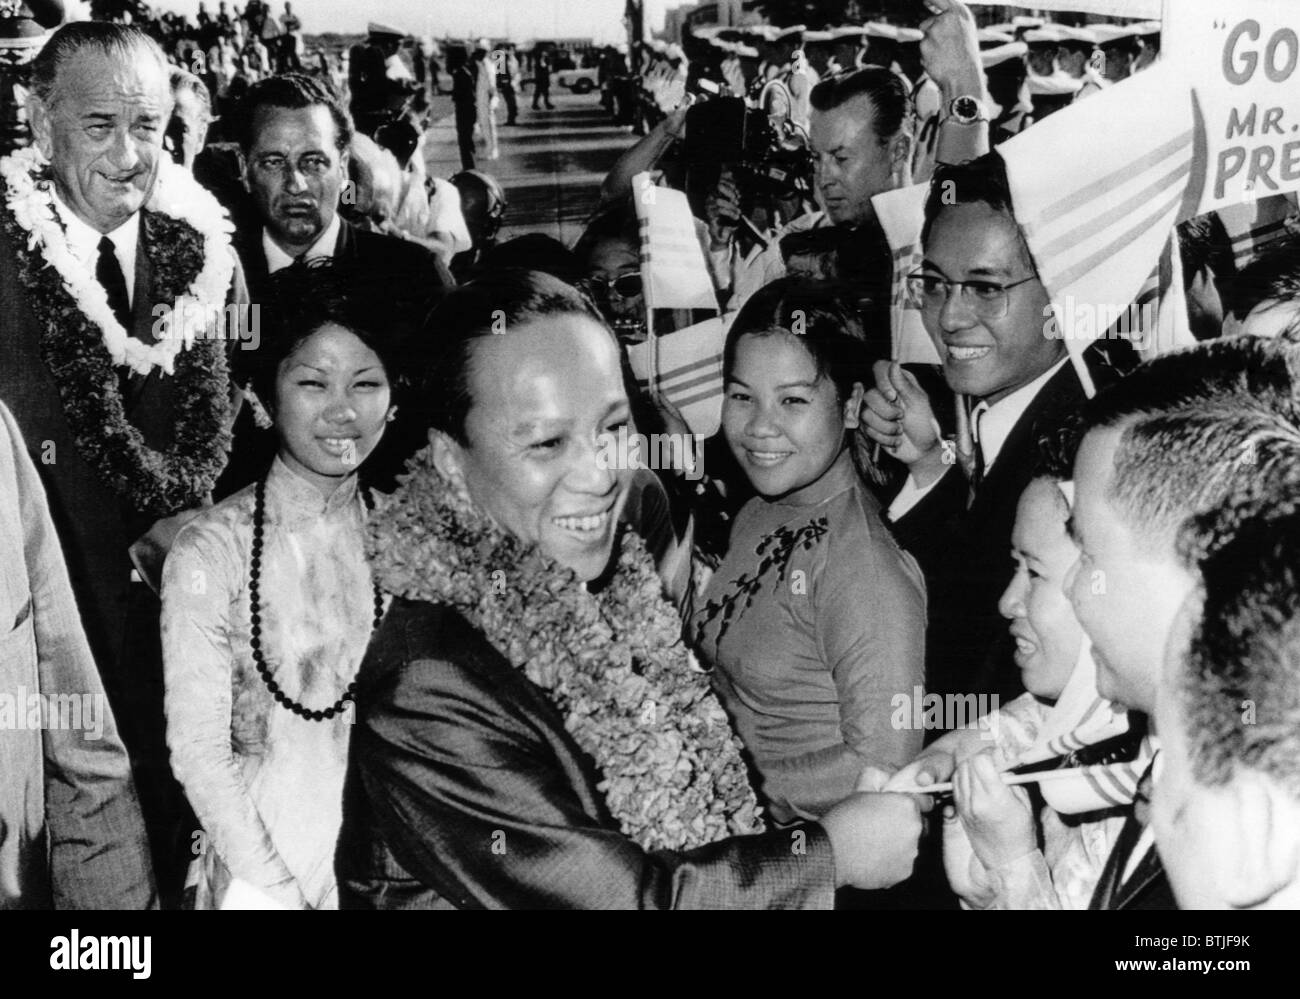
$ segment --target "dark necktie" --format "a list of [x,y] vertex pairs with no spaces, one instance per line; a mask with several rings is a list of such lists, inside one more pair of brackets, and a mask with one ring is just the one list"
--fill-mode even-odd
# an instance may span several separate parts
[[988,407],[983,403],[978,403],[972,411],[969,420],[971,431],[973,456],[973,461],[970,473],[967,508],[969,509],[973,506],[984,477],[986,465],[980,437],[980,422]]
[[96,275],[98,281],[107,293],[108,303],[118,321],[129,334],[131,329],[131,313],[128,289],[122,270],[115,253],[115,245],[109,237],[105,236],[99,241]]

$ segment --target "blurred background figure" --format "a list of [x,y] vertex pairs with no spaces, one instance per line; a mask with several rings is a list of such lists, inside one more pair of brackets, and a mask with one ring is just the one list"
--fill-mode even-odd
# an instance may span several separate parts
[[26,0],[16,2],[0,3],[0,155],[7,155],[16,149],[30,144],[30,137],[24,105],[30,82],[29,65],[46,41],[51,30],[63,22],[64,10],[61,0]]

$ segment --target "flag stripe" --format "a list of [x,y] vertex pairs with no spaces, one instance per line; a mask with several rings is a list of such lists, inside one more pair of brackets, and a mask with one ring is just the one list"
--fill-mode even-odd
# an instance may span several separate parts
[[1174,214],[1182,201],[1182,191],[1176,191],[1169,200],[1100,250],[1059,275],[1043,274],[1044,281],[1051,288],[1062,289],[1070,286],[1111,259],[1133,242],[1154,228],[1163,217]]
[[[666,371],[661,371],[659,375],[660,383],[690,374],[706,366],[721,364],[722,354],[715,354]],[[661,338],[660,350],[663,350],[663,343]]]
[[1032,226],[1035,231],[1047,227],[1077,209],[1081,209],[1093,200],[1107,196],[1118,186],[1162,162],[1166,159],[1192,146],[1194,131],[1188,131],[1146,154],[1128,163],[1098,180],[1073,192],[1046,208]]
[[682,408],[696,403],[705,401],[716,398],[721,394],[717,389],[711,389],[683,399],[669,398],[677,407]]
[[1077,246],[1117,224],[1155,199],[1164,191],[1173,187],[1188,176],[1192,165],[1188,162],[1183,162],[1175,165],[1172,170],[1126,200],[1104,212],[1089,219],[1074,229],[1064,233],[1045,247],[1038,250],[1039,258],[1052,259],[1072,247]]

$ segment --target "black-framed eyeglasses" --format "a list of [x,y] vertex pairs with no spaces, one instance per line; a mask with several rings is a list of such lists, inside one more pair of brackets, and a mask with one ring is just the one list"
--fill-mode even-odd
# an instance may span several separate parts
[[623,298],[627,299],[636,297],[642,294],[643,290],[642,276],[638,273],[631,273],[609,278],[598,276],[591,276],[587,278],[583,282],[591,293],[608,295],[611,290]]
[[980,318],[988,320],[1004,318],[1009,310],[1010,290],[1037,279],[1037,275],[1031,275],[1017,281],[1005,284],[980,280],[954,282],[929,273],[914,273],[906,278],[907,291],[912,304],[924,311],[934,311],[940,309],[946,304],[953,289],[959,289],[963,303]]

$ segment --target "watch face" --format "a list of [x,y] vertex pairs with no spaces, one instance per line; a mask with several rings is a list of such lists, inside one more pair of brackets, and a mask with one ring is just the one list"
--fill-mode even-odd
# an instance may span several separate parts
[[951,111],[953,117],[963,121],[975,121],[980,115],[980,106],[977,100],[969,96],[963,96],[952,100]]

